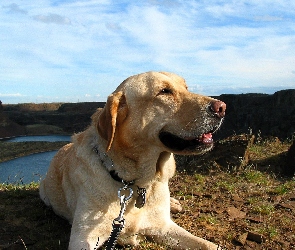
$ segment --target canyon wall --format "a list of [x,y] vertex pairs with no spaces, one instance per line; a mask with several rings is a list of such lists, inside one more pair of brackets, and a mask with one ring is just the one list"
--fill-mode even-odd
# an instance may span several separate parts
[[[234,95],[228,94],[214,97],[223,101],[227,104],[226,116],[222,126],[216,135],[220,139],[232,135],[252,132],[254,134],[259,134],[262,136],[276,136],[282,139],[291,138],[295,132],[295,89],[279,91],[271,95],[265,94],[244,94]],[[22,104],[8,105],[2,104],[0,108],[0,138],[24,134],[35,134],[62,133],[70,134],[84,130],[90,123],[90,118],[97,108],[104,107],[104,102],[86,102],[84,103],[66,103]]]

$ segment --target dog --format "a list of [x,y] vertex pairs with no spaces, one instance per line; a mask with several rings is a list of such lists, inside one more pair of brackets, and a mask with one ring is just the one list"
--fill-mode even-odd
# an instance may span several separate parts
[[[97,249],[107,242],[115,224],[126,223],[120,227],[117,244],[123,245],[127,244],[136,245],[143,239],[149,239],[174,249],[218,249],[217,245],[199,237],[194,236],[173,222],[170,217],[170,197],[168,182],[175,172],[175,163],[173,154],[188,155],[198,155],[210,150],[213,146],[212,134],[219,128],[225,115],[226,104],[221,101],[212,98],[189,92],[184,79],[176,74],[165,72],[147,72],[126,78],[108,98],[104,108],[98,109],[92,116],[91,125],[84,131],[73,136],[71,142],[60,149],[53,159],[46,175],[40,184],[40,196],[47,206],[51,206],[56,214],[67,219],[72,225],[69,245],[69,249]],[[171,200],[173,206],[177,203],[175,199]]]

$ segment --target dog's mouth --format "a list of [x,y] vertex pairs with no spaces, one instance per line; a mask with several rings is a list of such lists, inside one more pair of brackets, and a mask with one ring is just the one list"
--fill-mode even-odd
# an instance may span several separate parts
[[204,133],[197,137],[182,138],[173,134],[166,132],[162,131],[164,132],[160,132],[159,137],[160,141],[167,147],[173,151],[180,152],[178,153],[185,152],[195,152],[206,151],[212,148],[213,144],[213,140],[212,135],[213,131]]

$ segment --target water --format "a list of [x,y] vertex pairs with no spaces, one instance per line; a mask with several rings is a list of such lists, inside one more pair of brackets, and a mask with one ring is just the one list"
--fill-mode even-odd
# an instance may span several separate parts
[[[49,152],[38,153],[18,158],[5,162],[0,163],[0,183],[14,183],[25,184],[29,183],[33,181],[38,182],[42,178],[44,178],[51,161],[53,157],[57,151],[51,151]],[[47,141],[51,142],[60,141],[70,141],[70,136],[62,135],[47,135],[45,136],[24,136],[6,139],[5,138],[5,142],[16,142],[39,141]]]
[[32,181],[39,182],[41,178],[44,178],[50,163],[57,151],[49,151],[51,152],[46,152],[34,154],[18,158],[8,161],[0,163],[0,183],[15,183],[26,184],[32,182]]
[[37,141],[45,141],[49,142],[64,141],[70,141],[71,136],[67,135],[44,135],[42,136],[24,136],[16,137],[5,139],[3,139],[3,141],[12,142],[20,142]]

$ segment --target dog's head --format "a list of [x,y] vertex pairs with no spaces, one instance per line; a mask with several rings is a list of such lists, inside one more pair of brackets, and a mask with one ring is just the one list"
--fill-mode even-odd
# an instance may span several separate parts
[[192,93],[188,91],[187,86],[183,78],[175,74],[164,72],[148,72],[141,74],[132,76],[123,81],[115,91],[109,96],[106,104],[103,110],[101,110],[95,122],[99,133],[107,142],[107,150],[113,147],[119,147],[123,150],[131,148],[140,148],[145,149],[145,144],[163,151],[167,151],[179,154],[199,154],[207,151],[211,149],[213,145],[212,135],[220,126],[225,114],[226,104],[212,98]]

